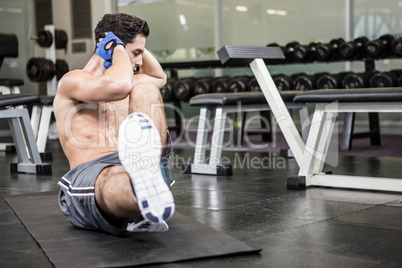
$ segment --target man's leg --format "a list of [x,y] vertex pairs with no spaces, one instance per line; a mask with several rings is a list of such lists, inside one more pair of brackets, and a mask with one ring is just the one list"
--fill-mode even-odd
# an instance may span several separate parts
[[129,114],[133,113],[138,112],[144,113],[149,116],[156,126],[162,141],[162,150],[161,155],[164,154],[167,137],[167,126],[165,114],[162,97],[158,88],[152,84],[147,84],[143,83],[135,86],[130,96]]
[[[144,220],[141,216],[141,212],[136,201],[131,185],[130,179],[125,169],[120,165],[112,166],[106,168],[99,174],[95,184],[95,198],[98,208],[105,219],[111,224],[118,228],[124,228],[128,231],[135,232],[163,232],[168,230],[168,225],[164,222],[150,225],[147,220]],[[121,224],[126,222],[128,219],[128,226],[121,226]]]
[[[98,206],[107,219],[112,220],[117,220],[123,218],[135,217],[141,215],[141,211],[138,205],[137,200],[133,192],[132,182],[128,174],[129,171],[121,166],[112,166],[104,169],[99,175],[95,185],[95,198]],[[162,153],[164,153],[167,136],[165,113],[163,108],[163,104],[159,89],[152,85],[146,84],[138,84],[133,90],[130,96],[129,114],[139,112],[148,115],[154,123],[160,136],[161,141]],[[174,209],[173,196],[171,200],[168,196],[168,202],[172,210],[169,217],[173,214]],[[165,185],[162,185],[162,192],[166,191]],[[136,169],[131,171],[135,173]]]
[[161,158],[166,142],[167,134],[166,123],[159,89],[150,84],[138,84],[134,88],[130,97],[130,107],[129,112],[133,112],[120,124],[118,142],[119,157],[123,166],[129,175],[131,183],[133,187],[135,197],[143,217],[152,223],[158,223],[163,222],[172,217],[175,208],[173,196],[168,185],[165,181],[161,164]]
[[102,170],[97,179],[95,185],[95,199],[97,204],[101,211],[107,219],[112,221],[124,218],[134,217],[141,215],[130,184],[130,180],[128,175],[124,168],[120,165],[108,167]]

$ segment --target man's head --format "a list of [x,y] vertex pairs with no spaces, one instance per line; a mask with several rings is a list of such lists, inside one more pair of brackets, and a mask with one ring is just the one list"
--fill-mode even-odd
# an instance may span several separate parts
[[94,29],[95,39],[95,44],[98,43],[99,39],[105,37],[105,33],[109,32],[113,32],[125,45],[132,42],[137,35],[141,35],[145,37],[148,37],[150,31],[147,22],[135,16],[119,13],[113,14],[105,14]]

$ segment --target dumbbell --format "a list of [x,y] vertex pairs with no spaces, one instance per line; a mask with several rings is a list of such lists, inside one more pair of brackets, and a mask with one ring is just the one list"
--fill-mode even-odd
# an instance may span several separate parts
[[294,79],[293,84],[293,88],[296,90],[303,91],[317,89],[317,87],[316,85],[318,77],[319,77],[324,74],[329,74],[326,72],[322,72],[324,73],[319,73],[312,75],[308,75],[304,74],[302,75],[298,75],[297,78]]
[[316,48],[316,46],[320,44],[319,43],[311,42],[310,44],[306,45],[298,45],[294,47],[292,55],[294,60],[294,61],[299,62],[304,62],[304,63],[313,61],[314,60],[314,56],[313,58]]
[[228,92],[228,89],[229,83],[231,79],[229,76],[222,76],[214,78],[211,84],[211,92],[214,93],[221,93]]
[[63,75],[69,71],[69,67],[66,61],[58,59],[56,59],[55,67],[56,69],[56,76],[57,80],[60,80]]
[[50,47],[53,43],[54,40],[55,42],[55,48],[58,49],[62,49],[67,47],[68,37],[67,38],[67,33],[63,30],[55,30],[55,34],[54,38],[50,31],[44,30],[41,31],[39,31],[37,36],[36,37],[32,37],[32,39],[36,40],[38,45],[41,47],[45,47],[46,48]]
[[402,37],[400,37],[396,39],[392,42],[391,46],[394,53],[399,56],[402,56]]
[[275,84],[278,90],[278,91],[287,90],[292,90],[293,88],[293,80],[290,76],[283,74],[277,74],[279,75],[275,75],[272,77]]
[[210,93],[211,91],[212,77],[201,77],[203,78],[199,78],[194,82],[193,87],[193,94],[196,95]]
[[248,82],[247,89],[248,87],[248,91],[253,92],[261,92],[261,89],[259,84],[256,78],[254,76],[250,78]]
[[372,40],[366,44],[365,51],[366,55],[373,58],[381,58],[390,55],[392,51],[392,49],[391,45],[395,39],[393,35],[389,34],[387,34],[382,36],[378,39]]
[[55,45],[56,49],[63,49],[67,48],[68,38],[67,33],[63,30],[55,30]]
[[50,60],[43,58],[31,58],[27,63],[26,68],[26,72],[30,80],[36,82],[42,82],[50,80],[55,76],[56,72],[56,68],[54,63]]
[[188,101],[193,95],[193,85],[195,81],[195,78],[191,77],[187,77],[189,78],[184,78],[177,80],[174,84],[174,96],[175,96],[177,100],[184,101]]
[[294,86],[294,80],[298,78],[300,76],[307,75],[306,73],[302,72],[299,73],[291,74],[290,77],[292,81],[292,83],[291,88],[294,89],[295,89]]
[[247,87],[249,79],[249,77],[247,76],[236,76],[231,79],[228,86],[228,91],[232,93],[237,92],[243,92],[247,91],[248,87]]
[[160,90],[161,95],[164,102],[173,101],[174,99],[174,83],[178,80],[175,78],[169,78],[166,83]]
[[349,60],[355,60],[363,58],[365,54],[365,49],[366,45],[369,41],[367,37],[363,36],[356,38],[352,41],[346,42],[340,44],[339,49],[340,54],[344,59]]
[[342,81],[345,76],[352,72],[340,72],[342,73],[332,74],[324,74],[320,76],[317,80],[317,84],[316,85],[317,89],[337,89],[342,88]]
[[352,73],[348,74],[343,78],[342,83],[342,88],[348,89],[359,88],[365,88],[369,87],[369,83],[370,79],[374,74],[378,72],[379,71],[371,71],[367,72],[357,73]]
[[344,43],[345,42],[343,38],[336,38],[338,39],[333,39],[328,43],[320,44],[316,45],[315,50],[314,56],[315,60],[320,61],[332,61],[337,59],[340,57],[339,48],[340,44]]
[[393,70],[395,71],[383,72],[379,72],[374,74],[370,79],[369,83],[369,87],[373,88],[392,87],[393,87],[398,85],[398,79],[401,75],[401,71],[399,70]]
[[293,61],[294,61],[293,54],[294,48],[299,45],[300,45],[300,43],[296,41],[294,41],[287,43],[285,46],[285,50],[284,54],[286,58],[286,62],[289,63]]
[[32,39],[35,39],[37,43],[40,47],[49,47],[52,45],[53,41],[53,36],[50,31],[44,30],[43,31],[39,31],[36,37],[32,37]]

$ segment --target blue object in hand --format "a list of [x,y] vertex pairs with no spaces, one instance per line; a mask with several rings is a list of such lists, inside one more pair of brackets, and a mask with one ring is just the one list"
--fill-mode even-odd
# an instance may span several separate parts
[[[125,47],[125,44],[116,36],[111,32],[108,32],[104,38],[97,44],[96,54],[105,60],[106,61],[102,64],[106,69],[110,67],[112,64],[112,57],[114,48],[118,45],[123,45],[121,46]],[[108,49],[106,49],[106,47],[111,41],[112,43]]]

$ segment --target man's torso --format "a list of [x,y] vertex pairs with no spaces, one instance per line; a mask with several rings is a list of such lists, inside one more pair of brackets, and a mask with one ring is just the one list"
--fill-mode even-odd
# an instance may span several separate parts
[[60,141],[64,151],[70,163],[70,167],[72,168],[80,164],[110,153],[117,152],[117,142],[119,127],[121,123],[128,114],[128,98],[115,102],[84,103],[69,99],[61,94],[57,94],[54,103],[54,112],[56,119],[56,123]]

